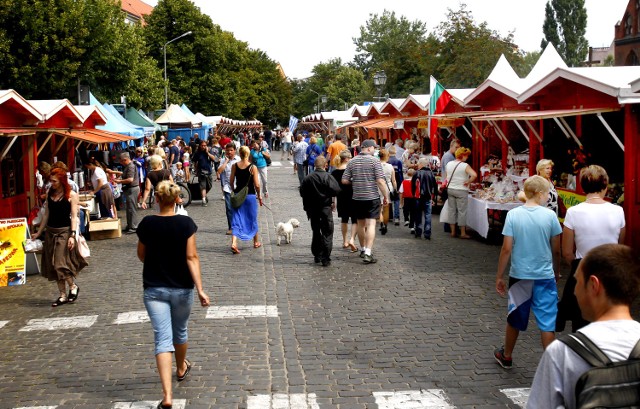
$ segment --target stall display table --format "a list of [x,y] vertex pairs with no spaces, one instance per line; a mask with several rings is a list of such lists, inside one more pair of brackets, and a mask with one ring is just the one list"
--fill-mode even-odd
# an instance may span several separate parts
[[488,201],[477,198],[470,195],[469,197],[467,215],[467,226],[474,230],[484,238],[488,237],[490,224],[488,211],[491,210],[508,211],[523,205],[523,202],[510,202],[504,203]]

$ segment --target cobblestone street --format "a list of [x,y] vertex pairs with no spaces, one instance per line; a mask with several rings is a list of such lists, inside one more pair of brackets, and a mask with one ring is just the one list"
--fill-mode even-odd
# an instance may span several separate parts
[[[542,350],[535,322],[520,337],[514,353],[514,368],[507,372],[496,364],[491,351],[502,344],[507,300],[498,296],[493,286],[500,247],[480,240],[451,239],[435,216],[432,241],[413,238],[405,226],[390,226],[386,236],[377,235],[374,250],[379,263],[365,266],[357,255],[342,249],[338,216],[331,267],[314,264],[310,250],[311,230],[297,192],[298,183],[290,162],[277,163],[280,153],[276,151],[269,173],[269,198],[260,211],[261,248],[255,250],[248,241],[240,244],[241,255],[232,255],[219,185],[210,193],[208,208],[195,201],[186,209],[199,226],[197,240],[205,289],[213,299],[208,310],[194,305],[190,323],[189,357],[195,366],[185,382],[174,384],[174,408],[473,408],[522,408]],[[76,303],[52,309],[50,305],[57,295],[55,283],[31,274],[25,286],[0,288],[0,341],[3,346],[0,361],[0,408],[153,408],[163,396],[153,354],[153,335],[142,301],[142,266],[136,256],[137,235],[124,235],[119,239],[88,242],[92,252],[89,266],[79,276],[80,295]],[[293,217],[302,221],[290,244],[276,245],[275,224]]]

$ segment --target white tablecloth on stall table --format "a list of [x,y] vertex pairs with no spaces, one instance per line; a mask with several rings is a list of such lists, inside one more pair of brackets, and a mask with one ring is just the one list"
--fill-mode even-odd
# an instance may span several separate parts
[[483,200],[470,196],[469,197],[467,215],[467,226],[479,233],[482,237],[487,238],[489,230],[489,219],[487,210],[491,209],[507,211],[523,205],[521,202],[511,202],[507,203],[491,202]]

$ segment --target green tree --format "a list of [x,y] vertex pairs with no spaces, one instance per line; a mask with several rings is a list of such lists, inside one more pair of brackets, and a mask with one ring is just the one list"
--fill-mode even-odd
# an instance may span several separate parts
[[375,72],[379,70],[384,70],[387,76],[387,82],[383,91],[392,95],[405,95],[414,91],[413,78],[421,74],[418,51],[426,40],[426,24],[417,20],[412,22],[403,16],[399,18],[392,12],[385,10],[382,15],[372,14],[364,26],[360,26],[360,36],[353,39],[357,53],[354,59],[354,65],[370,82],[372,95],[374,91],[372,79]]
[[430,64],[435,64],[434,75],[445,87],[456,88],[469,88],[477,86],[486,79],[498,60],[502,53],[513,66],[521,64],[522,57],[513,41],[513,33],[509,33],[506,37],[502,37],[499,33],[494,30],[489,29],[486,22],[477,24],[474,20],[471,12],[467,10],[465,4],[461,4],[459,10],[448,9],[447,18],[437,27],[436,36],[439,42],[437,51],[431,56],[434,60]]
[[314,106],[318,104],[319,96],[314,92],[327,97],[327,103],[319,108],[326,111],[335,110],[343,110],[345,105],[350,106],[355,103],[360,103],[371,93],[362,72],[343,63],[339,57],[317,65],[312,69],[312,76],[307,79],[292,81],[293,93],[292,113],[298,117],[305,116],[314,112]]
[[588,49],[588,42],[585,37],[587,22],[587,13],[584,0],[550,0],[545,7],[545,19],[543,25],[543,30],[544,38],[541,43],[542,49],[546,48],[548,43],[552,43],[568,65],[574,67],[583,65],[587,55]]
[[287,120],[291,99],[291,87],[279,74],[276,63],[262,51],[249,49],[246,43],[235,39],[231,33],[225,32],[189,0],[160,0],[149,18],[145,32],[151,55],[163,66],[163,44],[189,31],[193,33],[168,45],[166,62],[170,103],[185,103],[195,112],[228,116],[234,118],[258,119],[265,123],[275,123]]
[[0,57],[4,63],[0,67],[0,87],[15,89],[27,98],[38,99],[68,98],[76,102],[78,81],[91,85],[92,90],[99,98],[115,100],[121,95],[133,94],[134,104],[141,106],[154,104],[157,97],[153,91],[153,82],[160,80],[160,73],[153,69],[147,60],[145,47],[139,32],[139,27],[126,25],[119,4],[110,0],[61,0],[54,2],[19,0],[0,0]]

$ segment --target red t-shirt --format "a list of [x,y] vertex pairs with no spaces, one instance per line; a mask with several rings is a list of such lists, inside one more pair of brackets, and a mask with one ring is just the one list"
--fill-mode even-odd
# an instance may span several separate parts
[[405,179],[402,183],[402,191],[403,189],[402,196],[404,198],[410,198],[419,199],[420,197],[420,190],[419,181],[417,181],[416,188],[416,193],[415,197],[412,193],[411,184],[411,179]]
[[224,149],[228,143],[232,142],[231,138],[225,137],[221,139],[220,138],[219,144],[220,142],[220,146]]

